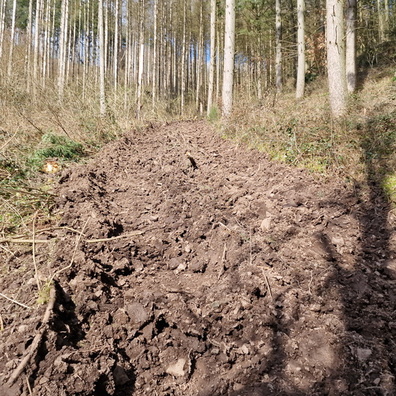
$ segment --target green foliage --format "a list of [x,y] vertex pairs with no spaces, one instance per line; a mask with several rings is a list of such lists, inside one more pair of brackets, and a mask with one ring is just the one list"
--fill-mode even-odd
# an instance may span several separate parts
[[38,146],[34,151],[27,159],[27,167],[32,170],[37,170],[41,168],[45,160],[49,158],[56,158],[59,160],[76,161],[84,155],[84,150],[83,145],[68,138],[68,137],[48,133],[43,135],[41,141]]
[[209,113],[208,118],[210,122],[215,122],[219,120],[220,118],[220,114],[219,110],[217,106],[212,106]]
[[395,207],[396,203],[396,174],[394,173],[395,174],[386,175],[383,180],[382,185],[382,187],[385,193],[391,202]]

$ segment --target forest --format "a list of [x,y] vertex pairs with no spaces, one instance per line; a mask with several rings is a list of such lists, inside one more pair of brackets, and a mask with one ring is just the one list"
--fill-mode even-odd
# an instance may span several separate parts
[[396,2],[387,0],[0,0],[0,396],[91,396],[217,396],[396,395],[396,71]]

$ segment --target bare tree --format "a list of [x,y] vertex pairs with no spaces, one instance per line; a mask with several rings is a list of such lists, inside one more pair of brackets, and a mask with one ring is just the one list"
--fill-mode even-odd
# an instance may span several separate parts
[[11,30],[10,37],[9,54],[7,72],[8,76],[11,76],[12,70],[13,53],[15,38],[15,25],[16,15],[17,1],[13,0],[12,17]]
[[305,21],[304,17],[305,9],[305,0],[297,0],[297,11],[298,31],[297,35],[298,63],[297,74],[296,95],[296,99],[300,98],[304,96],[305,82]]
[[327,42],[327,66],[330,102],[332,113],[336,118],[344,114],[346,109],[346,94],[345,51],[344,22],[343,14],[344,0],[326,0]]
[[233,97],[233,88],[234,66],[235,37],[235,0],[226,0],[225,21],[225,29],[224,52],[223,86],[222,95],[222,102],[223,106],[222,113],[224,117],[229,117],[232,111]]
[[275,60],[275,76],[276,74],[275,80],[277,92],[280,92],[282,89],[282,46],[281,42],[282,34],[281,6],[281,0],[276,0],[275,6],[276,16],[275,27],[276,31],[275,32],[275,38],[276,44],[275,42],[276,50],[275,48],[276,53]]
[[211,0],[211,5],[210,28],[210,48],[209,71],[208,91],[207,108],[207,115],[209,116],[212,107],[213,99],[214,82],[215,62],[215,48],[216,42],[215,44],[216,26],[216,0]]
[[347,0],[346,27],[346,75],[347,89],[350,93],[355,91],[356,87],[356,22],[356,0]]
[[103,4],[103,0],[98,0],[98,23],[99,45],[99,93],[100,109],[100,113],[103,117],[106,113],[106,107],[105,84],[105,62],[104,39],[104,25]]

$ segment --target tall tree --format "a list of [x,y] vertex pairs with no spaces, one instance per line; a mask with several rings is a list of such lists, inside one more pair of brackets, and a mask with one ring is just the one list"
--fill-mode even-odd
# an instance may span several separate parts
[[211,0],[211,4],[210,27],[210,48],[209,71],[208,91],[207,108],[207,115],[209,116],[212,107],[213,99],[214,82],[215,60],[215,48],[216,42],[215,44],[216,26],[216,0]]
[[356,0],[347,0],[346,25],[346,75],[347,89],[350,93],[355,91],[356,87]]
[[275,80],[277,92],[280,92],[282,89],[282,45],[281,41],[282,37],[282,30],[281,7],[281,0],[276,0],[275,5],[276,18],[275,23],[275,49],[276,53],[275,58]]
[[105,52],[104,45],[105,41],[104,34],[104,21],[103,4],[103,0],[99,0],[98,5],[98,23],[99,45],[99,95],[100,109],[100,113],[103,117],[106,113],[106,106],[105,85]]
[[305,7],[305,0],[297,0],[297,17],[298,25],[297,40],[298,60],[297,75],[296,94],[296,98],[300,98],[304,96],[305,82],[305,21],[304,17]]
[[15,25],[16,15],[17,1],[13,0],[12,16],[12,20],[10,37],[9,52],[8,65],[7,72],[8,76],[11,76],[12,69],[13,55],[14,46],[15,38]]
[[346,110],[346,91],[345,54],[344,19],[343,16],[344,0],[327,0],[326,3],[327,41],[327,67],[329,91],[330,103],[332,113],[336,118],[344,114]]
[[233,97],[233,88],[234,66],[235,37],[235,0],[226,0],[225,19],[225,29],[224,52],[223,86],[222,95],[222,101],[223,107],[222,111],[223,117],[229,117],[232,111]]
[[[59,44],[58,75],[58,90],[59,98],[62,99],[64,90],[66,71],[67,48],[68,26],[68,20],[69,0],[62,0],[61,7],[61,19]],[[37,16],[36,14],[35,37],[38,35],[38,29]],[[37,60],[34,60],[34,70],[35,70]],[[36,78],[36,74],[34,71],[34,77]],[[36,48],[33,50],[37,51]],[[36,58],[34,55],[34,59]],[[37,42],[38,44],[38,37]]]

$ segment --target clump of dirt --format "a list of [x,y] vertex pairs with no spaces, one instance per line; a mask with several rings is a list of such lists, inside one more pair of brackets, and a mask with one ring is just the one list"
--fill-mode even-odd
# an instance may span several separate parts
[[[223,140],[204,122],[182,122],[148,129],[143,133],[133,132],[106,147],[91,163],[67,171],[61,179],[58,194],[58,207],[62,214],[49,269],[56,280],[56,300],[49,326],[34,358],[14,386],[3,385],[3,394],[30,394],[29,386],[38,396],[83,395],[255,396],[267,395],[395,395],[396,269],[394,227],[388,205],[375,185],[366,196],[358,189],[342,185],[339,180],[317,180],[304,171],[271,162],[262,154]],[[4,384],[27,351],[45,307],[38,311],[8,320],[3,332],[0,367]]]

